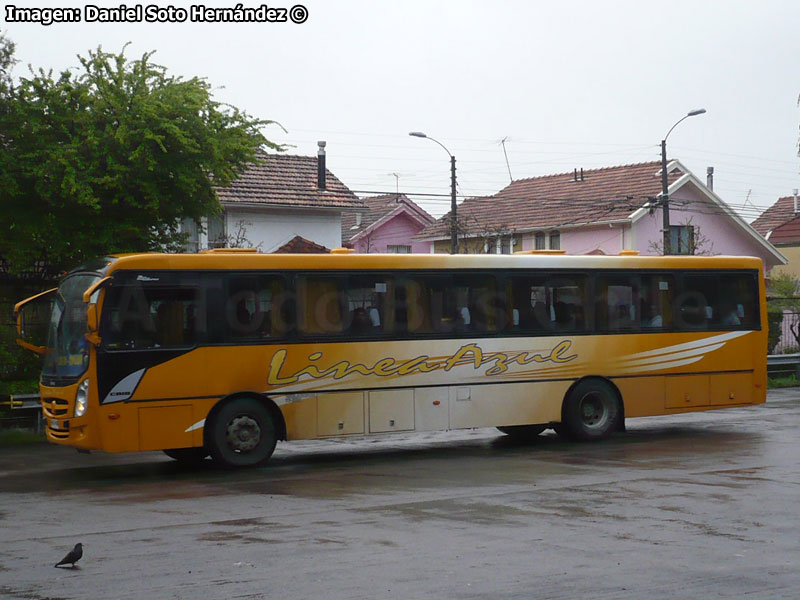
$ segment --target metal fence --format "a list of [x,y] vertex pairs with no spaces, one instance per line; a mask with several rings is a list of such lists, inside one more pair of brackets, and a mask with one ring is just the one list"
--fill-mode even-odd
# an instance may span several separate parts
[[41,408],[38,394],[20,394],[9,396],[0,396],[0,431],[4,429],[20,429],[35,430],[37,434],[43,432],[43,421]]
[[779,355],[800,353],[800,297],[780,297],[776,298],[768,298],[769,321],[770,334],[768,355]]

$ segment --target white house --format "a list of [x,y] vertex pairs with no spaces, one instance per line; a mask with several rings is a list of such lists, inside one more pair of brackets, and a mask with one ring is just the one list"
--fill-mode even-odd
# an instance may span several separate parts
[[365,210],[362,201],[325,167],[325,142],[319,142],[318,157],[259,153],[256,158],[230,186],[214,188],[223,207],[223,215],[206,219],[204,232],[200,232],[192,220],[182,222],[182,230],[190,235],[186,250],[193,251],[209,248],[241,245],[257,247],[261,252],[270,253],[280,248],[297,236],[330,249],[342,246],[341,231],[342,213],[354,210]]

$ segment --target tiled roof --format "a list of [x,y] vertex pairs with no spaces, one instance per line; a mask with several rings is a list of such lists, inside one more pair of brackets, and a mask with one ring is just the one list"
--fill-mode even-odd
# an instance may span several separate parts
[[327,253],[331,251],[324,246],[306,239],[301,236],[297,235],[285,244],[274,251],[273,253],[278,253],[282,254],[291,253],[295,254],[302,253],[312,254]]
[[776,245],[785,244],[790,244],[794,245],[800,242],[800,216],[796,216],[786,222],[774,228],[769,238],[769,242]]
[[762,215],[751,223],[751,226],[760,234],[765,237],[769,231],[773,230],[794,218],[794,200],[793,196],[779,198],[777,202],[766,210]]
[[317,183],[317,157],[299,156],[259,152],[254,162],[249,165],[242,174],[227,187],[215,187],[218,197],[222,203],[249,203],[295,207],[332,208],[361,208],[363,202],[326,168],[326,190],[319,190]]
[[356,224],[356,212],[343,213],[341,218],[342,224],[342,238],[343,244],[350,241],[353,237],[368,229],[377,222],[403,206],[410,212],[414,214],[422,221],[432,223],[434,218],[403,194],[389,194],[379,196],[364,198],[365,211],[361,212],[361,224],[359,228],[353,229]]
[[[661,192],[660,161],[588,170],[583,170],[583,180],[580,172],[573,172],[516,180],[493,196],[467,199],[458,206],[457,213],[459,220],[467,230],[520,231],[542,228],[554,228],[591,223],[603,223],[627,219],[647,202],[649,197],[657,197]],[[445,237],[448,231],[449,213],[419,233],[417,239]],[[670,184],[678,179],[683,173],[674,168],[669,175]]]

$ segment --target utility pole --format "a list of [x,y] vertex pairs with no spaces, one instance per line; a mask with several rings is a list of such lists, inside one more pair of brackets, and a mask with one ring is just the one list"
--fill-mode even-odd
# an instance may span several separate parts
[[662,209],[663,245],[663,254],[667,255],[671,254],[670,223],[669,207],[668,182],[666,148],[666,138],[661,143],[661,164],[662,193],[661,204]]
[[670,129],[667,134],[661,142],[661,160],[662,166],[661,173],[662,185],[661,202],[663,221],[663,254],[667,255],[671,254],[670,224],[669,209],[668,180],[667,166],[666,141],[669,135],[676,126],[688,117],[704,114],[706,110],[703,108],[693,110],[676,122]]
[[451,238],[451,254],[458,254],[457,230],[458,228],[457,218],[456,187],[456,158],[451,154]]
[[451,160],[451,220],[450,224],[451,244],[451,254],[457,254],[458,250],[457,235],[457,213],[456,190],[456,158],[442,143],[422,132],[415,131],[409,133],[410,136],[423,138],[427,138],[441,146],[448,154]]

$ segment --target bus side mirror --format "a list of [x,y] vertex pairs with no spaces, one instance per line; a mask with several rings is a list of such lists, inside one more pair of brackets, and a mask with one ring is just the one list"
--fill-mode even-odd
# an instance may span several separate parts
[[87,306],[87,331],[85,338],[91,343],[96,346],[101,345],[101,340],[97,333],[99,326],[99,318],[96,304],[92,303]]
[[18,337],[16,341],[18,345],[37,354],[44,355],[46,350],[47,333],[54,300],[57,287],[17,303],[14,308],[14,312]]
[[99,328],[99,322],[97,308],[96,304],[93,303],[88,305],[87,310],[87,330],[91,333],[96,333]]

